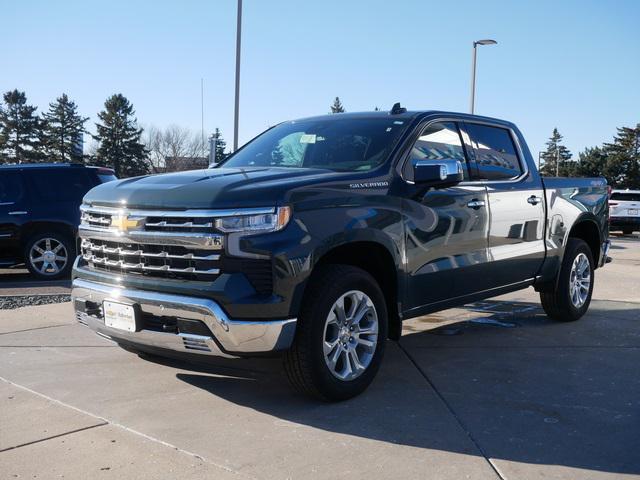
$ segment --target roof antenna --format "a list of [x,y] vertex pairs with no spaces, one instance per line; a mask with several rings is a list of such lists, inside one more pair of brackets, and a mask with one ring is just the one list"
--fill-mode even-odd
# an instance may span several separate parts
[[398,102],[394,104],[390,112],[391,115],[401,114],[406,112],[407,111],[406,108],[402,107],[401,106],[400,102]]

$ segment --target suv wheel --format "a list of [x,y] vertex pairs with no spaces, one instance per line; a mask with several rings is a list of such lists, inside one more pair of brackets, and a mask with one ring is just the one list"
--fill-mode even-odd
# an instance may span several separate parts
[[61,278],[67,276],[69,273],[75,258],[75,250],[73,247],[73,242],[65,235],[56,232],[38,234],[31,238],[27,244],[25,251],[25,256],[26,266],[33,275],[42,279],[48,280]]
[[383,356],[387,332],[387,310],[383,294],[372,276],[359,268],[340,265],[328,265],[316,274],[307,288],[309,295],[305,296],[293,346],[284,356],[284,366],[289,380],[296,390],[326,401],[344,400],[357,395],[366,389],[377,373]]
[[577,320],[585,314],[590,304],[594,282],[594,263],[591,251],[587,244],[582,240],[574,238],[569,238],[561,267],[556,288],[552,291],[544,291],[540,293],[542,305],[547,315],[555,320],[564,321],[572,321]]

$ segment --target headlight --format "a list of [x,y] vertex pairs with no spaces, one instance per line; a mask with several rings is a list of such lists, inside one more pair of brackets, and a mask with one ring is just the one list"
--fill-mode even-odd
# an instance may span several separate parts
[[216,228],[221,231],[227,233],[235,232],[260,233],[274,232],[283,229],[288,223],[291,216],[291,210],[289,206],[279,207],[272,213],[265,213],[250,215],[240,215],[228,217],[223,217],[216,219]]

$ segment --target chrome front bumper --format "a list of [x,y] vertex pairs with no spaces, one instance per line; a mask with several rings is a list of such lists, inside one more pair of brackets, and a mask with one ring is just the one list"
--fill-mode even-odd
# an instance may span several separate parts
[[[121,288],[76,278],[73,282],[72,297],[77,320],[90,327],[99,334],[117,342],[124,342],[129,344],[173,350],[180,352],[232,357],[286,350],[290,347],[294,337],[297,319],[258,321],[243,321],[229,319],[217,303],[211,300],[149,291]],[[173,317],[204,322],[213,336],[166,332],[142,328],[134,333],[105,326],[100,312],[103,300],[110,300],[136,306],[145,314],[160,317]],[[95,307],[86,308],[89,304]]]

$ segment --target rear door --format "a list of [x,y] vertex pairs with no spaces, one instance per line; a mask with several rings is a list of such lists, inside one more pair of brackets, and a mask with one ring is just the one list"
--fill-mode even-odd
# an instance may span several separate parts
[[545,254],[544,235],[545,207],[542,184],[537,172],[529,170],[516,132],[504,126],[481,123],[465,122],[464,127],[470,138],[473,147],[478,178],[487,187],[489,215],[488,255],[491,267],[483,281],[486,288],[493,288],[505,286],[534,278],[543,262]]
[[0,170],[0,265],[4,264],[6,265],[13,264],[22,254],[20,246],[20,232],[21,226],[27,222],[29,218],[29,202],[21,172],[18,170]]
[[33,203],[32,216],[34,220],[52,221],[64,223],[73,227],[79,226],[80,212],[79,208],[83,197],[96,183],[90,176],[86,168],[78,167],[60,168],[51,168],[33,169],[29,175],[29,180],[39,201]]

